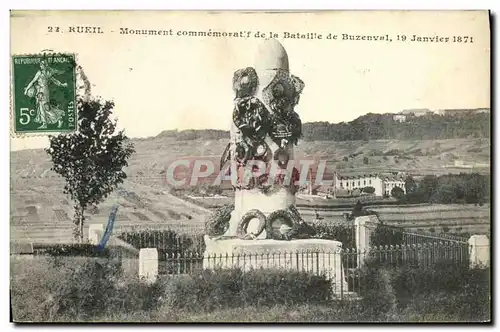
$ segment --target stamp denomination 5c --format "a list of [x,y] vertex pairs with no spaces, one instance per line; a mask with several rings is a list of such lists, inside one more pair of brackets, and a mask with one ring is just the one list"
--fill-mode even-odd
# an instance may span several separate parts
[[75,69],[75,56],[71,54],[61,54],[53,55],[41,54],[39,55],[20,55],[12,57],[13,97],[13,125],[15,134],[32,133],[41,133],[68,132],[76,130],[77,124],[76,108]]

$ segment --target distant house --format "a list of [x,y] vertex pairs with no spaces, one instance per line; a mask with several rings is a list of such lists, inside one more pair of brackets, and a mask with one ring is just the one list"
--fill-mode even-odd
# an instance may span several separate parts
[[362,189],[366,187],[371,187],[375,188],[374,194],[378,196],[383,196],[383,181],[378,174],[374,174],[348,175],[339,176],[341,175],[336,174],[335,183],[335,188],[338,189],[347,190],[351,192],[355,189]]
[[356,190],[361,190],[366,187],[373,187],[375,190],[373,195],[380,196],[386,195],[391,196],[392,189],[395,187],[400,187],[405,192],[405,174],[392,175],[368,174],[341,176],[337,174],[335,180],[335,188],[342,191],[346,190],[351,193]]
[[403,175],[391,175],[384,177],[383,181],[384,185],[384,191],[385,195],[390,196],[392,191],[395,187],[398,187],[402,189],[404,193],[406,193],[405,186],[405,180]]
[[406,121],[406,117],[408,117],[404,114],[395,114],[393,117],[393,119],[394,121],[402,123]]
[[425,115],[429,113],[433,113],[431,110],[427,109],[406,109],[399,113],[399,114],[408,116],[412,115],[413,116],[421,116]]

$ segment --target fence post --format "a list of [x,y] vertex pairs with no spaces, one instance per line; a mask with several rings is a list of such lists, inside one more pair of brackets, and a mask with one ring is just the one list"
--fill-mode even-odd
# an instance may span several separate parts
[[483,235],[472,235],[468,241],[469,247],[469,263],[470,268],[480,267],[488,267],[490,262],[490,249],[489,240],[487,236]]
[[[357,217],[354,222],[355,226],[355,232],[356,248],[358,253],[366,253],[370,245],[369,232],[366,226],[366,222],[370,220],[366,217]],[[357,257],[357,267],[359,268],[363,266],[364,260],[363,254],[359,254]]]
[[103,224],[90,224],[89,226],[88,239],[90,243],[94,245],[98,245],[101,239],[104,232],[104,229]]
[[156,281],[158,274],[158,252],[156,248],[144,248],[139,250],[139,278],[144,278],[145,281],[149,283],[153,283]]

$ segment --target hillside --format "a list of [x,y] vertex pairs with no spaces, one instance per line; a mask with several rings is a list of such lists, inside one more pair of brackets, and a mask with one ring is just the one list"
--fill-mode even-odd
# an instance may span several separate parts
[[[383,114],[368,113],[349,122],[334,123],[324,122],[315,122],[303,123],[303,141],[346,141],[369,140],[428,140],[474,138],[490,138],[491,118],[490,113],[471,113],[464,110],[462,115],[440,115],[431,113],[421,116],[406,116],[404,122],[394,121],[394,114],[389,113]],[[173,138],[180,141],[201,139],[210,140],[229,138],[229,131],[209,129],[205,130],[165,130],[156,137],[161,138]]]
[[378,140],[382,139],[399,140],[445,139],[476,138],[490,138],[491,116],[487,113],[470,114],[465,111],[463,115],[439,115],[431,113],[423,116],[407,116],[405,122],[394,121],[394,114],[374,114],[370,113],[362,116],[350,122],[333,124],[326,122],[305,123],[303,127],[304,139],[312,141],[321,140],[347,141],[352,140]]
[[[371,172],[376,171],[401,170],[416,174],[442,174],[451,172],[472,171],[489,171],[488,166],[474,169],[450,167],[457,161],[462,162],[466,165],[490,164],[490,143],[488,139],[455,139],[433,141],[429,140],[411,141],[386,140],[337,142],[333,141],[300,141],[295,151],[296,158],[327,160],[328,170],[350,171],[354,170]],[[209,140],[201,139],[185,141],[180,141],[171,138],[167,139],[154,138],[135,141],[137,153],[130,162],[130,175],[135,176],[161,178],[160,172],[166,168],[172,160],[183,157],[212,156],[217,163],[228,141],[227,139]]]
[[[96,209],[89,210],[86,225],[93,222],[105,223],[112,205],[120,202],[115,232],[132,227],[172,228],[184,232],[201,232],[208,210],[170,195],[165,179],[165,170],[173,160],[180,158],[198,158],[202,156],[217,163],[228,141],[225,131],[207,131],[165,132],[153,138],[133,139],[137,152],[131,159],[127,171],[128,179],[113,195]],[[359,171],[366,172],[389,171],[406,171],[413,175],[456,173],[461,172],[490,172],[490,138],[462,138],[435,140],[411,140],[301,141],[296,149],[296,158],[319,159],[327,161],[328,171],[336,170],[340,172]],[[51,161],[43,149],[11,151],[11,221],[11,239],[18,241],[41,242],[72,242],[72,206],[63,192],[64,180],[50,170]],[[387,216],[388,220],[407,220],[411,227],[430,227],[434,225],[421,216],[414,223],[409,216]],[[476,222],[484,223],[489,221],[489,210],[479,215],[467,216],[463,229],[474,227]],[[458,216],[443,216],[449,222],[458,222]],[[192,135],[201,137],[194,140]]]
[[[403,141],[389,140],[336,142],[332,141],[300,142],[296,149],[296,158],[315,159],[327,160],[328,170],[336,169],[340,172],[355,170],[359,171],[396,170],[406,171],[412,174],[440,174],[473,171],[489,172],[490,154],[490,141],[486,139],[471,139]],[[127,172],[128,176],[141,183],[149,183],[153,181],[160,185],[164,176],[160,173],[166,169],[173,160],[184,157],[192,158],[204,156],[217,162],[229,140],[225,139],[211,140],[200,139],[196,140],[180,141],[174,138],[156,138],[133,140],[136,148],[136,154],[131,158]],[[50,177],[55,175],[50,169],[51,164],[48,156],[42,149],[11,151],[11,179],[30,177]],[[475,168],[453,167],[455,161],[460,161],[467,165],[479,165]]]

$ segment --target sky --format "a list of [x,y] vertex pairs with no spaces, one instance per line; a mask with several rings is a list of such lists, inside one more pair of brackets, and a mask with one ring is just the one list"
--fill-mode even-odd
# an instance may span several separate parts
[[[46,49],[77,54],[77,59],[92,84],[92,94],[116,102],[115,114],[119,125],[131,137],[153,136],[167,129],[229,129],[233,104],[232,77],[235,70],[253,65],[260,38],[254,38],[255,32],[275,32],[288,53],[291,73],[301,78],[306,83],[297,110],[303,122],[326,121],[335,123],[352,120],[366,113],[393,113],[412,108],[440,109],[490,107],[490,53],[488,17],[485,12],[352,12],[269,14],[152,12],[110,12],[76,13],[42,12],[35,15],[22,12],[15,13],[11,19],[11,54],[34,54]],[[250,32],[251,38],[228,38],[176,36],[176,31],[210,31]],[[11,150],[46,147],[47,137],[11,138]],[[409,42],[413,35],[435,37],[472,36],[474,43]],[[174,36],[152,36],[120,34],[120,28],[137,29],[173,30]],[[389,35],[393,42],[342,40],[343,33],[353,35]],[[283,38],[285,32],[323,34],[322,40]],[[70,32],[70,27],[100,26],[104,34],[79,34]],[[397,35],[407,35],[407,42],[397,41]],[[328,34],[338,35],[338,40],[326,39]],[[49,26],[59,28],[59,32],[49,32]]]

